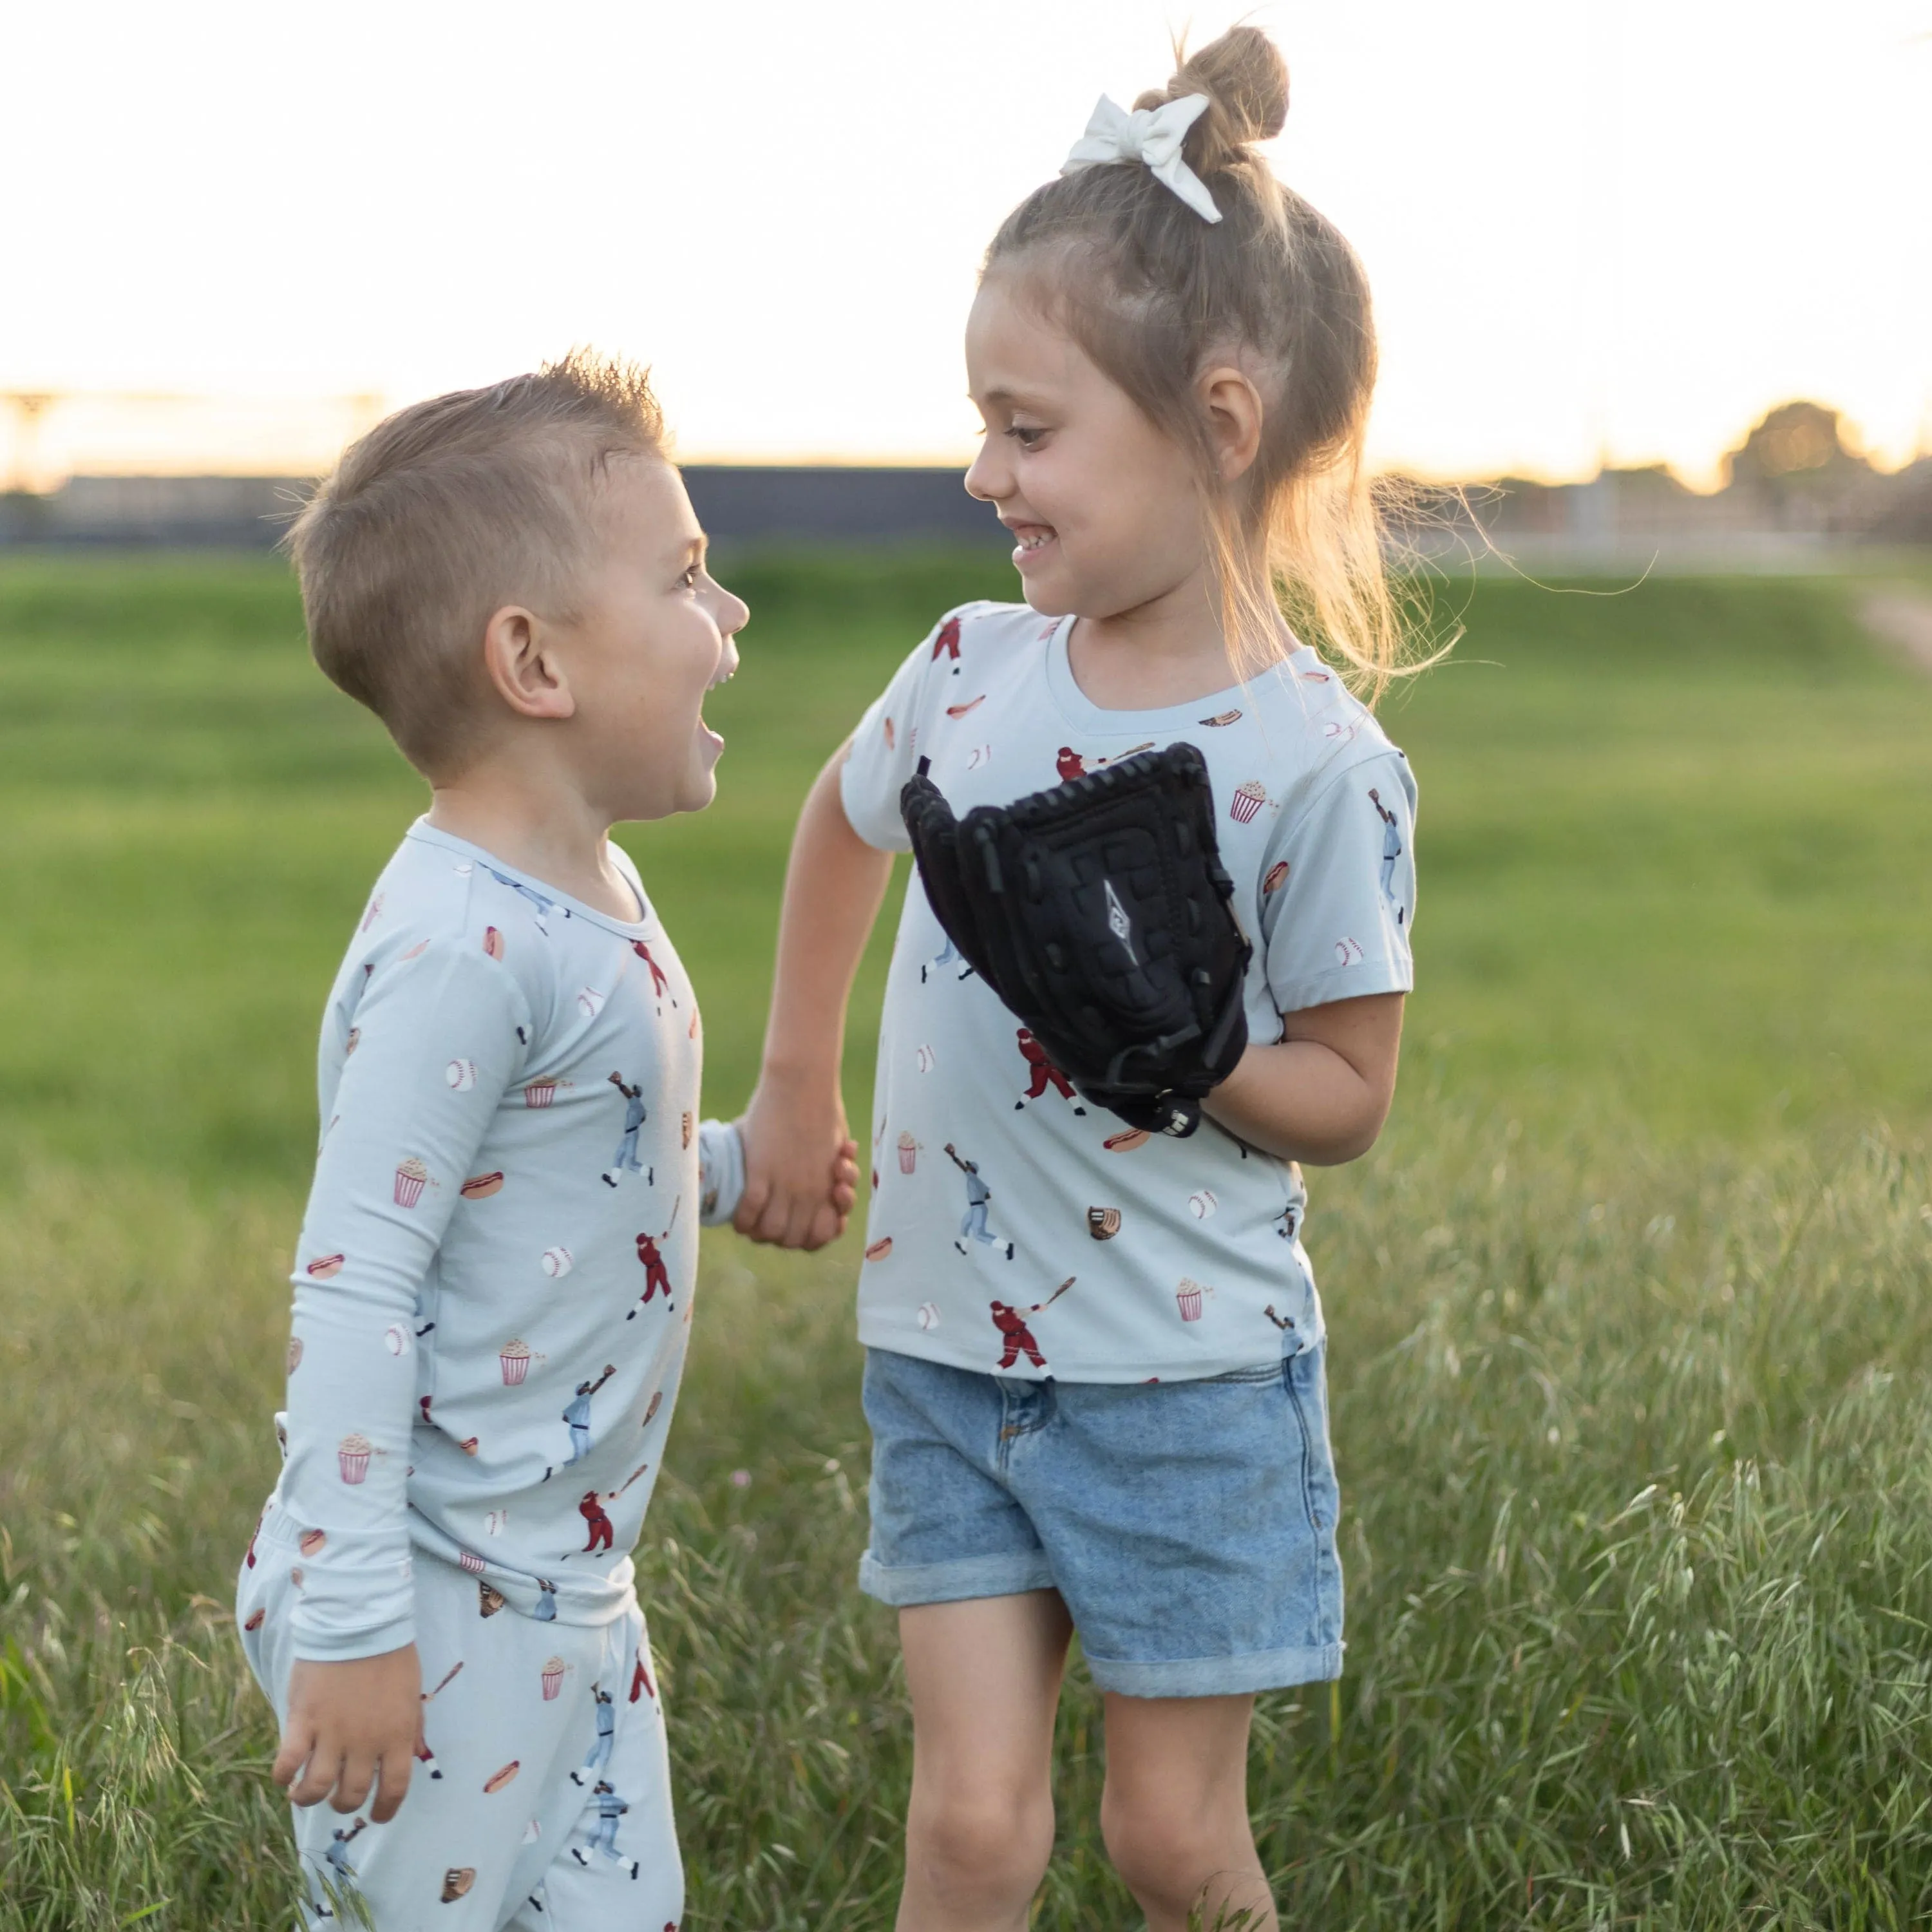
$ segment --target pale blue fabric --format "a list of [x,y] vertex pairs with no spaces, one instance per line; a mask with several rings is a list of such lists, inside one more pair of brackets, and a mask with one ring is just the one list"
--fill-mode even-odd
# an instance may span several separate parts
[[[1245,1145],[1209,1120],[1189,1139],[1136,1139],[1104,1108],[1084,1107],[989,988],[958,959],[916,879],[908,887],[886,986],[872,1125],[874,1183],[860,1295],[860,1336],[866,1346],[974,1370],[1090,1383],[1200,1378],[1262,1364],[1318,1344],[1326,1331],[1301,1232],[1306,1198],[1299,1168]],[[841,799],[857,834],[882,850],[907,849],[898,796],[922,760],[956,812],[1014,799],[1144,746],[1190,742],[1207,758],[1236,916],[1256,946],[1245,994],[1251,1040],[1279,1040],[1286,1012],[1412,986],[1414,785],[1405,758],[1315,652],[1304,649],[1247,685],[1161,711],[1107,712],[1081,693],[1066,661],[1067,620],[1048,621],[1026,607],[980,603],[951,613],[911,654],[859,724],[842,776]],[[1015,1354],[1007,1342],[1015,1320],[1027,1324],[1034,1346]]]
[[631,1556],[660,1465],[683,1360],[698,1248],[701,1040],[691,985],[627,858],[611,852],[638,896],[640,918],[623,922],[520,876],[493,856],[419,822],[386,867],[352,939],[328,1001],[320,1051],[322,1144],[297,1253],[284,1473],[268,1508],[278,1539],[298,1546],[290,1612],[292,1656],[326,1660],[380,1654],[413,1638],[412,1552],[462,1566],[526,1616],[593,1626],[625,1615],[633,1603]]

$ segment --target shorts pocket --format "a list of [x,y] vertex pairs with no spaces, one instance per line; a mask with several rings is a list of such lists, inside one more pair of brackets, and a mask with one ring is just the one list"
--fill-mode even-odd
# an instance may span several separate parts
[[1304,1504],[1310,1526],[1320,1535],[1331,1538],[1336,1529],[1340,1498],[1328,1428],[1325,1371],[1325,1344],[1284,1359],[1280,1372],[1288,1402],[1295,1418],[1300,1442]]

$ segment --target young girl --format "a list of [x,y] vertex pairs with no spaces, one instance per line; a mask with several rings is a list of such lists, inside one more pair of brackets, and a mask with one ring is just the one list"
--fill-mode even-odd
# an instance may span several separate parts
[[[887,988],[872,1125],[874,1188],[859,1310],[874,1456],[862,1588],[898,1609],[916,1736],[901,1932],[1020,1932],[1054,1841],[1050,1740],[1071,1634],[1106,1698],[1106,1844],[1154,1928],[1276,1923],[1246,1816],[1246,1756],[1253,1694],[1340,1673],[1342,1600],[1320,1304],[1301,1241],[1303,1162],[1352,1161],[1374,1143],[1393,1094],[1413,910],[1412,777],[1347,680],[1373,697],[1400,655],[1360,460],[1376,360],[1367,289],[1348,244],[1253,152],[1284,123],[1288,76],[1266,36],[1240,28],[1203,50],[1130,116],[1104,100],[1063,173],[1016,208],[992,242],[966,334],[970,386],[987,434],[966,483],[1012,530],[1027,602],[955,610],[914,650],[809,794],[791,854],[764,1072],[743,1126],[747,1180],[736,1225],[761,1239],[815,1246],[836,1229],[823,1176],[845,1136],[837,1075],[848,984],[905,836],[898,795],[922,759],[956,812],[1040,790],[1144,747],[1188,740],[1208,758],[1237,916],[1255,944],[1246,998],[1251,1045],[1190,1138],[1150,1138],[1081,1097],[951,945],[916,881],[909,887]],[[1276,589],[1326,654],[1291,634]]]

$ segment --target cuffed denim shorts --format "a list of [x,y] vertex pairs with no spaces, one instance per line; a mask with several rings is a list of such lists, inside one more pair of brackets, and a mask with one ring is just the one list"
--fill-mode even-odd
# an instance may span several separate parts
[[1335,1540],[1339,1496],[1328,1436],[1324,1343],[1275,1364],[1198,1380],[1139,1384],[1079,1384],[1000,1377],[874,1348],[868,1351],[862,1395],[873,1436],[870,1546],[860,1562],[861,1588],[897,1608],[1057,1588],[1070,1612],[1093,1678],[1103,1690],[1143,1698],[1234,1694],[1338,1678],[1342,1670],[1342,1581]]

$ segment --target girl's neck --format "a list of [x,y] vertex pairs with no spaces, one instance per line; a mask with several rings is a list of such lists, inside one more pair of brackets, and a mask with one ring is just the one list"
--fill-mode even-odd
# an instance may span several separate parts
[[1162,595],[1133,608],[1102,617],[1078,616],[1069,634],[1066,646],[1070,669],[1082,694],[1102,710],[1163,710],[1217,693],[1235,680],[1209,584],[1204,573],[1191,576]]

